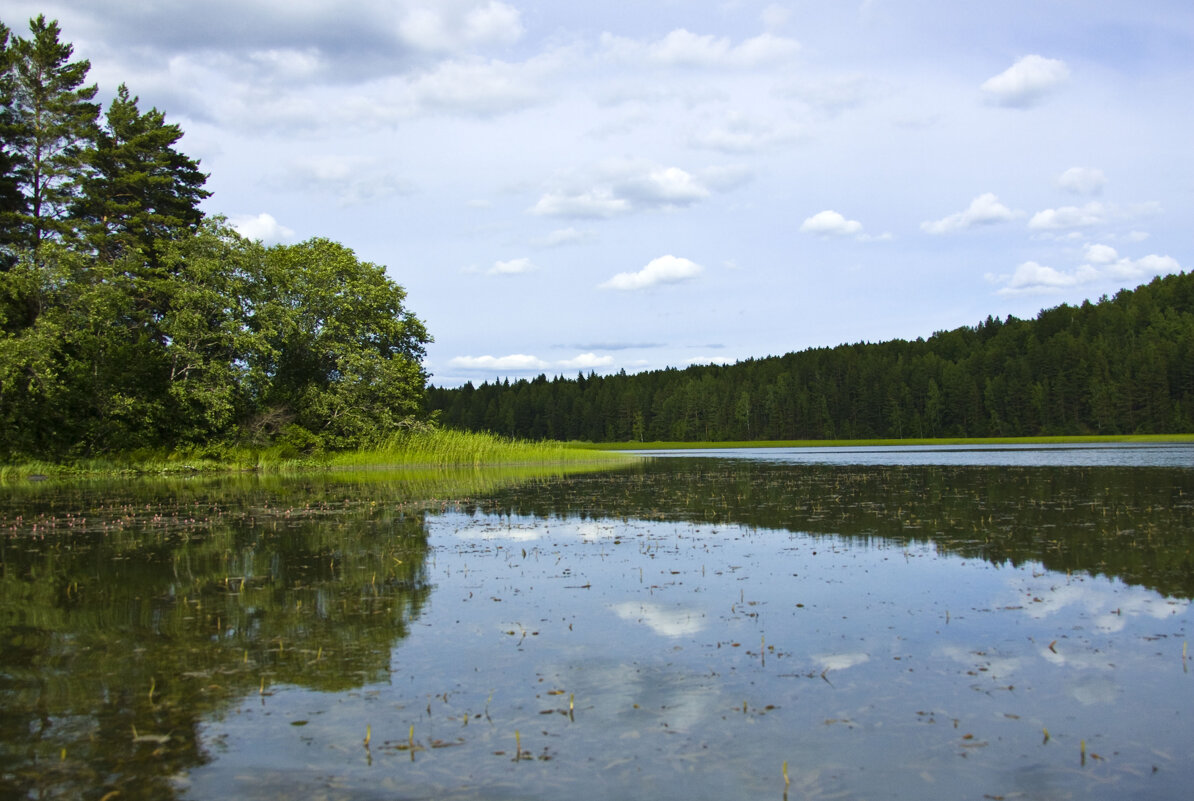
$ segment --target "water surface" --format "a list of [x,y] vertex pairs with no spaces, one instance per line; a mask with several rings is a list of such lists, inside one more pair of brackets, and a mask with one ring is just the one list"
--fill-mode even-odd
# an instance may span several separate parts
[[629,470],[573,476],[324,476],[306,479],[13,487],[0,498],[0,790],[13,797],[156,798],[784,798],[1069,798],[1181,797],[1194,779],[1188,632],[1194,585],[1194,477],[1187,453],[1120,450],[1074,466],[1050,450],[1040,463],[957,464],[958,452],[916,450],[904,458],[796,463],[777,453],[660,458]]

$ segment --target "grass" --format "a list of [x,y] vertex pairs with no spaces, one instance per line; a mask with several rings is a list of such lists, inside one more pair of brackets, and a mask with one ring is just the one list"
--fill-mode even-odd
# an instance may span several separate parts
[[364,468],[467,468],[545,465],[584,466],[613,466],[634,460],[629,454],[610,453],[573,443],[524,441],[485,433],[470,433],[422,425],[400,433],[375,447],[311,455],[303,455],[283,446],[252,448],[240,446],[185,449],[168,452],[138,452],[64,462],[32,461],[0,465],[0,482],[34,478],[81,478],[147,475],[187,475],[199,473],[284,473],[317,470]]
[[438,428],[415,428],[396,435],[377,448],[333,454],[329,463],[336,467],[384,466],[497,466],[541,464],[608,463],[624,460],[625,456],[572,443],[549,441],[534,442],[507,438],[486,433],[474,433]]
[[922,445],[1063,444],[1134,443],[1194,443],[1194,434],[1165,434],[1161,435],[1096,435],[970,438],[965,437],[884,439],[717,441],[677,442],[662,441],[648,442],[588,443],[571,443],[572,447],[613,451],[634,450],[748,448],[783,447],[791,448],[812,447],[836,447]]

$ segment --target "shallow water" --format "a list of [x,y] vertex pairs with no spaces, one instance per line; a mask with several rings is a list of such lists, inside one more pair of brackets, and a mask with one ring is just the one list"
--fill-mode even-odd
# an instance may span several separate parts
[[1188,636],[1194,581],[1194,472],[1185,467],[1114,465],[804,464],[723,456],[657,459],[634,469],[589,475],[404,481],[395,476],[9,490],[0,509],[0,758],[0,790],[13,797],[224,798],[784,798],[1068,798],[1182,797],[1194,778]]

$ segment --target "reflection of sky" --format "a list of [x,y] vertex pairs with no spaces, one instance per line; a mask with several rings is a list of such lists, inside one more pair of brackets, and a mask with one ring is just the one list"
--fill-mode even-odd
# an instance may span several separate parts
[[861,652],[851,653],[833,653],[812,655],[813,662],[823,670],[843,670],[863,664],[871,660],[869,655]]
[[626,602],[612,605],[611,608],[620,619],[644,624],[659,635],[671,638],[682,637],[699,633],[705,626],[705,613],[697,609],[675,608],[665,607],[655,603]]
[[[381,771],[397,785],[440,772],[449,791],[465,779],[476,785],[504,775],[514,730],[535,754],[548,748],[561,759],[536,764],[550,788],[532,796],[697,798],[768,797],[777,766],[789,761],[793,790],[820,770],[825,778],[797,796],[954,798],[956,786],[981,786],[1012,797],[1018,766],[1039,766],[1048,781],[1071,769],[1081,738],[1128,769],[1189,778],[1183,758],[1193,744],[1181,652],[1190,605],[1106,577],[1050,572],[1038,564],[1007,565],[936,552],[932,544],[802,534],[720,524],[449,513],[427,517],[434,592],[410,634],[394,648],[393,680],[331,704],[338,712],[294,712],[310,724],[297,731],[283,718],[273,738],[288,745],[311,736],[317,745],[300,751],[328,776],[342,768],[342,743],[357,741],[369,722],[376,742],[433,737],[463,741],[459,747],[418,753],[415,761],[375,746],[371,778]],[[1047,788],[1038,797],[1115,798],[1111,791],[1142,786],[1133,778],[1101,795],[1080,784],[1107,760]],[[221,722],[234,746],[251,746],[261,735],[248,718]],[[1157,719],[1168,713],[1169,729],[1158,735]],[[281,693],[266,700],[272,712],[283,699]],[[715,786],[723,775],[740,787]],[[575,716],[561,714],[575,697]]]
[[657,457],[707,457],[745,459],[796,464],[867,465],[963,465],[986,466],[1061,466],[1194,467],[1194,445],[1169,443],[1077,443],[1064,445],[994,444],[970,445],[921,445],[743,448],[660,450],[639,451]]
[[1009,595],[999,603],[1004,606],[1022,606],[1024,613],[1036,621],[1065,614],[1075,614],[1087,619],[1099,630],[1105,632],[1122,632],[1133,617],[1160,620],[1185,613],[1190,606],[1187,600],[1163,598],[1148,590],[1129,586],[1117,581],[1094,580],[1079,576],[1039,575],[1043,572],[1038,565],[1031,575],[1017,575],[1008,580]]

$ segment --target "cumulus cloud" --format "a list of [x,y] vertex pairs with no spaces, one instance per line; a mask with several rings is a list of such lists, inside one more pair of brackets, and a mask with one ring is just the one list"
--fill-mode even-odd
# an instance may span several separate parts
[[1086,227],[1101,224],[1107,220],[1107,209],[1101,202],[1092,202],[1080,207],[1070,206],[1043,210],[1033,215],[1028,224],[1029,228],[1033,230],[1053,230]]
[[735,68],[748,68],[771,64],[787,59],[800,49],[796,40],[767,33],[745,40],[735,45],[728,38],[696,34],[682,28],[671,31],[661,39],[653,42],[644,42],[607,33],[602,35],[601,46],[605,55],[618,60],[672,67]]
[[477,2],[443,2],[431,4],[398,3],[400,8],[397,29],[403,40],[422,49],[451,51],[462,48],[499,44],[507,45],[517,41],[523,33],[519,11],[510,5],[492,0]]
[[1058,177],[1057,182],[1059,187],[1074,194],[1085,195],[1095,195],[1101,192],[1106,183],[1106,178],[1102,170],[1086,167],[1073,167],[1068,169]]
[[291,229],[281,224],[271,215],[267,213],[262,213],[257,215],[238,215],[229,217],[229,222],[235,231],[241,236],[254,241],[260,241],[268,245],[273,244],[282,244],[293,241],[296,233]]
[[651,261],[639,271],[618,273],[602,284],[598,288],[622,290],[639,290],[662,284],[677,283],[693,279],[702,272],[701,266],[685,258],[681,258],[670,255],[665,255]]
[[502,370],[517,371],[540,370],[548,368],[551,364],[532,355],[524,354],[511,354],[504,356],[496,357],[491,355],[454,357],[448,362],[451,366],[462,369],[471,370]]
[[715,189],[728,188],[744,180],[742,171],[709,169],[703,176],[679,168],[634,161],[606,163],[593,175],[568,174],[556,177],[556,186],[544,193],[530,211],[537,215],[579,218],[608,218],[639,211],[687,207],[709,197]]
[[579,355],[570,359],[560,360],[556,362],[556,366],[563,368],[574,369],[589,369],[609,367],[613,365],[614,361],[613,357],[607,355],[601,356],[591,352],[579,354]]
[[450,366],[465,370],[489,371],[528,372],[540,371],[552,368],[567,369],[594,369],[614,366],[614,360],[609,355],[601,356],[595,353],[590,352],[579,354],[574,357],[550,362],[530,354],[513,354],[495,357],[491,355],[455,357],[449,361]]
[[289,3],[281,14],[277,0],[209,0],[203,3],[171,2],[146,3],[129,0],[114,0],[101,4],[82,4],[70,10],[84,29],[99,30],[105,38],[144,53],[164,54],[168,58],[183,52],[230,55],[250,61],[313,59],[331,72],[347,70],[357,74],[362,67],[401,67],[418,53],[463,54],[482,48],[507,46],[520,39],[524,31],[519,10],[508,4],[491,0],[438,0],[435,4],[414,0],[360,0],[348,14],[340,4],[328,2]]
[[1120,283],[1143,282],[1156,276],[1181,272],[1180,264],[1173,257],[1151,254],[1138,259],[1123,257],[1112,247],[1102,244],[1089,244],[1083,252],[1084,263],[1067,272],[1031,261],[1020,264],[1012,275],[993,277],[1004,286],[997,293],[1005,295],[1044,294],[1086,285],[1116,282]]
[[538,268],[527,258],[518,258],[506,261],[497,261],[487,272],[487,274],[494,275],[511,275],[522,274],[534,271]]
[[825,210],[805,219],[799,228],[801,232],[824,236],[850,236],[862,233],[863,225],[857,220],[848,220],[841,214],[832,210]]
[[1000,201],[994,193],[985,193],[973,199],[966,210],[948,216],[939,220],[922,222],[921,227],[926,233],[938,235],[979,226],[1007,222],[1023,216],[1024,212],[1010,209]]
[[1024,108],[1035,105],[1065,82],[1070,74],[1068,66],[1061,60],[1045,58],[1039,55],[1029,55],[1020,59],[1011,67],[983,83],[981,88],[990,101],[1002,106]]
[[403,78],[389,91],[390,99],[395,105],[390,111],[404,112],[408,115],[429,112],[461,114],[470,116],[489,117],[521,110],[542,102],[546,96],[537,84],[544,71],[543,62],[512,63],[503,61],[470,59],[447,61],[436,65],[433,69]]

